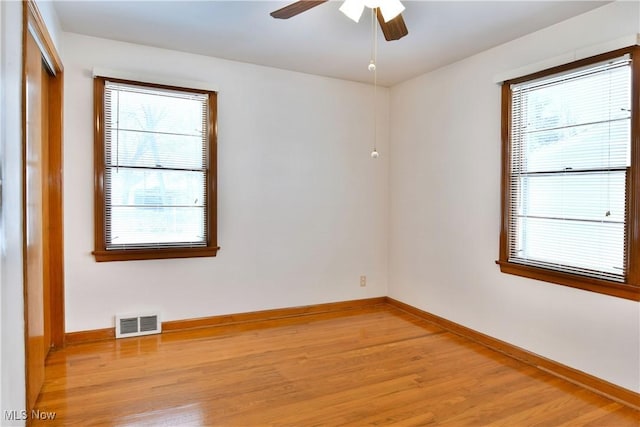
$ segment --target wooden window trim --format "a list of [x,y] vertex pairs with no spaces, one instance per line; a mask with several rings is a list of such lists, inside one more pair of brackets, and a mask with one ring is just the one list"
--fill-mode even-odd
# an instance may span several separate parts
[[[631,46],[534,73],[504,82],[502,86],[501,117],[502,160],[501,201],[501,224],[499,260],[495,262],[500,266],[501,272],[552,283],[636,301],[640,301],[640,46]],[[626,216],[627,230],[626,237],[627,251],[626,264],[627,274],[626,281],[622,283],[592,278],[536,267],[509,262],[509,250],[508,246],[510,191],[511,85],[547,76],[618,57],[628,53],[632,58],[632,78],[631,95],[632,99],[631,132],[631,165],[628,183],[630,187],[628,191],[629,196]]]
[[[201,90],[113,78],[99,77],[94,77],[94,236],[95,248],[92,253],[97,262],[199,257],[215,257],[219,248],[217,240],[217,92]],[[175,90],[198,93],[205,93],[209,95],[208,139],[209,143],[208,162],[208,174],[206,182],[207,208],[207,245],[203,247],[197,247],[145,249],[107,250],[105,238],[105,205],[104,182],[105,167],[104,144],[104,93],[106,81],[144,86],[161,89]]]

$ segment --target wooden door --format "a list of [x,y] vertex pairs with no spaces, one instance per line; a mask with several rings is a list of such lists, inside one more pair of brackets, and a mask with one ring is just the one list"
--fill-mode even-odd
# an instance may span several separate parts
[[43,256],[42,260],[43,274],[43,312],[44,326],[43,335],[44,339],[45,359],[48,354],[52,346],[51,335],[52,324],[51,319],[51,291],[50,286],[51,282],[50,273],[51,266],[50,247],[50,200],[47,180],[50,175],[49,170],[49,109],[50,105],[49,98],[49,89],[51,76],[44,62],[41,62],[41,78],[40,82],[41,104],[41,130],[40,128],[41,156],[42,220],[42,246]]
[[26,408],[29,414],[34,408],[44,380],[45,360],[51,348],[61,348],[64,344],[63,220],[62,133],[62,113],[63,71],[62,63],[34,0],[24,0],[23,5],[23,203],[24,226],[23,230],[24,248],[23,253],[24,271]]
[[47,106],[43,94],[43,80],[46,75],[39,47],[31,34],[27,32],[25,43],[25,117],[24,178],[24,237],[25,243],[24,254],[25,272],[24,276],[25,298],[25,325],[27,384],[27,410],[33,409],[44,380],[45,359],[51,343],[46,342],[45,329],[45,294],[44,230],[43,177],[46,176],[43,137],[47,134],[43,130],[43,116],[47,116]]

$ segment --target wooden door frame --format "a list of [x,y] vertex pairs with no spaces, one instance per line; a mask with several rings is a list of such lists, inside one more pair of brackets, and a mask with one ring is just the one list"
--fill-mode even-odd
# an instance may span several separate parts
[[[54,348],[64,347],[65,328],[64,311],[64,269],[63,207],[63,65],[44,21],[34,0],[23,0],[23,40],[22,131],[23,163],[23,182],[25,182],[26,165],[25,156],[27,119],[26,102],[26,41],[29,34],[34,38],[40,49],[43,59],[51,74],[48,93],[49,104],[48,127],[48,163],[45,169],[47,175],[43,180],[46,184],[42,189],[47,192],[48,206],[47,228],[42,231],[48,235],[48,244],[44,251],[48,257],[49,270],[44,275],[49,278],[50,306],[50,317],[44,320],[50,324],[51,343]],[[25,231],[26,201],[23,186],[23,232]],[[26,253],[26,234],[24,237],[23,253]]]

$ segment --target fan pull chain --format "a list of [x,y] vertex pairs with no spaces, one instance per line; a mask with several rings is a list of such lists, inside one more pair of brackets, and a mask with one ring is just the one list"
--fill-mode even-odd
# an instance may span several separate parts
[[368,67],[369,71],[373,72],[373,88],[374,92],[373,97],[373,107],[374,111],[373,118],[373,150],[371,153],[371,157],[375,159],[379,157],[379,154],[377,150],[377,29],[376,20],[377,8],[372,8],[371,11],[372,33],[372,50],[370,63]]

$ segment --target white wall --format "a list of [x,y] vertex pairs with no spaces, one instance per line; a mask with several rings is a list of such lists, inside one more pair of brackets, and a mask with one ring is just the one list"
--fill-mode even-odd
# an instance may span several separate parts
[[2,267],[0,279],[0,317],[1,341],[0,373],[2,378],[0,399],[0,425],[21,425],[25,422],[10,422],[4,419],[4,410],[23,410],[25,406],[24,345],[24,329],[22,271],[22,202],[21,167],[22,163],[21,138],[22,26],[22,10],[20,2],[0,2],[1,18],[0,24],[1,44],[1,68],[0,135],[1,171],[3,184],[2,193],[2,210],[0,214],[0,263]]
[[[4,299],[2,293],[3,273],[5,237],[4,224],[2,217],[2,205],[4,201],[0,192],[0,359],[1,361],[3,347],[2,340],[2,328],[3,312],[2,307]],[[4,131],[5,127],[4,123],[5,119],[3,111],[5,111],[4,98],[4,84],[0,83],[0,173],[0,191],[1,193],[4,166],[3,162],[4,156]],[[6,80],[4,68],[5,59],[4,55],[5,49],[3,45],[5,38],[4,31],[1,29],[4,28],[3,18],[4,14],[4,8],[0,4],[0,82],[4,82]],[[2,401],[2,390],[3,366],[0,360],[0,411],[4,408]]]
[[390,190],[391,209],[390,218],[389,296],[634,391],[640,391],[640,305],[636,302],[503,274],[494,262],[498,257],[500,222],[500,88],[492,81],[495,75],[640,31],[638,2],[611,4],[393,87],[391,91]]
[[[387,158],[388,89],[380,90],[380,159],[372,160],[369,155],[372,144],[372,86],[178,52],[64,33],[62,58],[65,66],[65,148],[64,155],[66,328],[67,332],[113,327],[113,314],[159,309],[164,321],[382,296],[387,294],[388,177]],[[96,263],[91,253],[93,246],[93,187],[92,70],[96,66],[163,80],[190,81],[207,84],[218,91],[218,166],[219,196],[218,229],[220,252],[213,258]],[[359,287],[360,274],[368,277],[367,287]]]
[[60,36],[62,32],[61,24],[53,6],[53,0],[36,0],[37,5],[41,16],[44,21],[52,41],[58,50],[61,43]]

